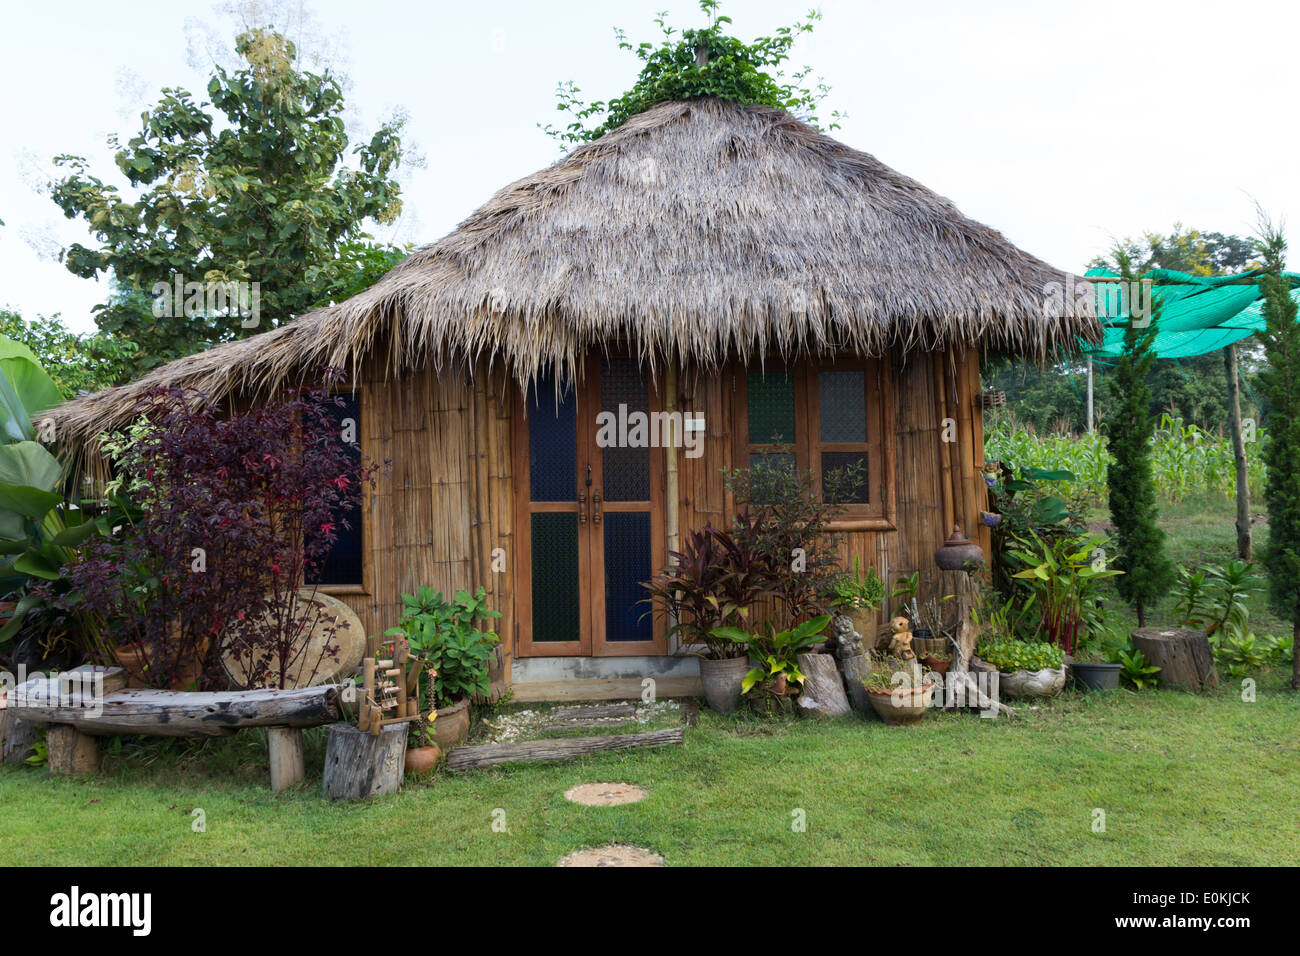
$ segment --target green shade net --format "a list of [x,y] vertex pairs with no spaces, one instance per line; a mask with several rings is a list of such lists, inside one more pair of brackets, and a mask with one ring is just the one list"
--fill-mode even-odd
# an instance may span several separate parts
[[[1147,272],[1140,278],[1152,280],[1152,295],[1161,308],[1153,348],[1159,358],[1184,358],[1213,352],[1265,328],[1261,292],[1256,280],[1265,274],[1262,269],[1231,276],[1210,277],[1196,276],[1172,270],[1155,269]],[[1100,346],[1082,345],[1083,354],[1099,358],[1115,358],[1123,353],[1124,328],[1129,318],[1119,283],[1094,282],[1095,312],[1106,327]],[[1291,297],[1300,305],[1300,273],[1284,273],[1283,277],[1292,287]],[[1091,269],[1086,277],[1114,277],[1116,273],[1102,269]]]

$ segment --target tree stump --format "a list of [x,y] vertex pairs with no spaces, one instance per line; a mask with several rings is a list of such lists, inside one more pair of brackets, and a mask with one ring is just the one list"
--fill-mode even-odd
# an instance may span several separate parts
[[1146,627],[1132,631],[1133,646],[1142,653],[1149,663],[1160,668],[1161,685],[1193,691],[1208,690],[1218,686],[1219,680],[1208,638],[1204,632],[1187,628],[1166,628]]
[[26,758],[37,741],[37,724],[18,718],[12,709],[0,709],[0,763],[20,763]]
[[802,654],[797,657],[799,669],[806,675],[797,702],[803,713],[822,717],[835,717],[847,715],[850,709],[841,677],[833,656],[829,654]]
[[303,780],[305,776],[305,766],[302,733],[302,728],[286,727],[268,727],[268,743],[271,787],[272,791],[282,791]]
[[381,794],[398,792],[402,781],[408,728],[404,722],[383,727],[377,736],[346,724],[330,725],[322,788],[330,799],[362,799]]
[[848,698],[853,708],[861,712],[868,713],[874,712],[870,703],[864,683],[871,671],[871,664],[870,657],[866,654],[858,654],[844,658],[842,662],[843,668],[843,681],[848,692]]
[[54,774],[86,776],[95,774],[99,767],[99,742],[96,738],[81,732],[74,726],[65,724],[51,724],[48,728],[46,738],[49,773]]

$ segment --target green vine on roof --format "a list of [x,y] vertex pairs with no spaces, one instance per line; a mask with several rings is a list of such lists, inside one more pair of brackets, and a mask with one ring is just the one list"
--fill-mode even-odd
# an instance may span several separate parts
[[[795,24],[777,29],[774,36],[760,37],[747,44],[722,32],[732,21],[719,13],[720,0],[700,0],[700,8],[712,21],[708,27],[678,31],[665,23],[667,12],[661,12],[654,20],[664,35],[659,45],[647,42],[633,45],[619,27],[614,30],[620,48],[633,52],[644,64],[633,88],[613,100],[585,103],[573,81],[559,83],[557,110],[571,114],[574,121],[564,128],[545,125],[542,129],[567,147],[593,140],[625,123],[629,118],[661,102],[714,96],[745,105],[756,104],[785,109],[820,130],[816,110],[830,89],[819,77],[814,86],[806,86],[812,71],[807,65],[787,77],[778,67],[789,58],[790,49],[800,34],[811,33],[821,14],[815,9]],[[827,130],[836,130],[844,114],[833,112]]]

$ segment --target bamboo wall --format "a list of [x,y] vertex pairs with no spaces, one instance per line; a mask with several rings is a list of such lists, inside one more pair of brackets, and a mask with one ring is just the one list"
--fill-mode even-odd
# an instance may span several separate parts
[[[377,359],[362,373],[362,441],[366,454],[389,469],[368,497],[365,513],[366,582],[364,592],[334,592],[358,612],[370,633],[381,633],[401,617],[400,594],[428,584],[446,594],[483,585],[503,617],[496,623],[508,658],[513,652],[515,627],[511,572],[514,490],[510,449],[512,385],[501,368],[427,370],[393,381]],[[849,566],[856,555],[890,584],[897,576],[921,569],[924,593],[950,593],[955,587],[934,568],[933,555],[957,519],[988,553],[990,535],[977,516],[987,506],[982,477],[982,422],[979,407],[978,353],[974,349],[893,360],[896,511],[893,530],[844,533],[840,552]],[[682,532],[709,523],[725,527],[732,512],[721,470],[732,467],[732,377],[725,372],[683,377],[679,387],[682,409],[704,417],[707,443],[700,458],[680,457],[679,525]],[[956,443],[941,442],[944,418],[956,421]],[[493,571],[493,549],[504,548],[505,573]]]

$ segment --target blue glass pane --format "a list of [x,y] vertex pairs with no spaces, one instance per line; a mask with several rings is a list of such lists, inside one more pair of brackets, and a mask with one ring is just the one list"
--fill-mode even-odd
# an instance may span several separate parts
[[607,642],[653,641],[653,624],[651,616],[644,614],[650,607],[641,602],[646,593],[639,584],[652,578],[651,557],[651,526],[649,513],[605,513],[604,519],[605,609]]
[[648,386],[640,368],[633,359],[606,359],[602,361],[601,384],[601,411],[610,413],[616,422],[627,422],[626,428],[618,428],[613,443],[602,442],[604,498],[608,501],[648,501],[650,497],[649,410]]
[[531,501],[576,501],[576,392],[571,386],[557,399],[554,380],[550,375],[539,378],[529,397],[528,412]]

